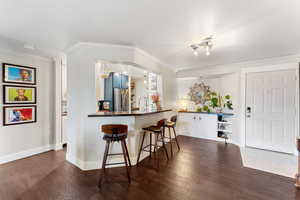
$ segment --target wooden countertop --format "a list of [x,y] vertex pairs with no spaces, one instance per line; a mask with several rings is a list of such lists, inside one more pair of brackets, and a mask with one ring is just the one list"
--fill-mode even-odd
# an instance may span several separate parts
[[235,115],[232,113],[224,113],[220,112],[222,113],[214,112],[203,112],[189,111],[179,111],[179,113],[188,113],[203,114],[208,114],[223,115]]
[[154,114],[159,113],[168,112],[173,110],[171,109],[162,109],[164,110],[149,112],[141,112],[137,111],[129,112],[99,112],[87,115],[89,116],[87,117],[108,117],[125,116],[141,116]]

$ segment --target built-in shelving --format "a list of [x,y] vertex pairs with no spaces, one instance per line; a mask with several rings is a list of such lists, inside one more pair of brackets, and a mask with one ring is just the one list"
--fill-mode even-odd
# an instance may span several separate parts
[[230,130],[222,129],[218,129],[218,131],[220,131],[228,133],[232,133],[232,131]]
[[218,125],[217,134],[218,138],[221,138],[225,140],[225,143],[227,143],[228,138],[229,140],[229,135],[232,134],[232,122],[230,122],[228,121],[229,116],[222,115],[224,116],[219,116],[218,119]]
[[183,135],[190,136],[200,138],[213,140],[221,142],[231,142],[231,138],[233,133],[233,129],[232,126],[234,121],[233,118],[234,114],[230,113],[215,113],[193,112],[179,112],[178,125],[178,130],[182,136]]

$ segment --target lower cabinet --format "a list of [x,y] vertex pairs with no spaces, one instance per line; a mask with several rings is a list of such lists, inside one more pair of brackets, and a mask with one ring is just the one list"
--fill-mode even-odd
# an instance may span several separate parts
[[178,134],[183,135],[200,138],[216,140],[220,140],[218,137],[218,130],[217,132],[218,126],[218,116],[215,114],[195,113],[179,113],[178,122]]

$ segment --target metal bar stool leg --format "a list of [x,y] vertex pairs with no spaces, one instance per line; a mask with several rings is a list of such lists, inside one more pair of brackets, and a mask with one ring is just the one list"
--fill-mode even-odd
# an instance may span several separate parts
[[173,152],[172,143],[171,130],[169,126],[168,128],[169,133],[169,137],[170,143],[169,141],[170,144],[171,156],[173,156]]
[[122,141],[124,142],[124,146],[126,151],[126,155],[128,160],[129,165],[131,168],[131,163],[128,150],[126,142],[126,140]]
[[129,184],[131,181],[129,170],[129,167],[127,161],[127,160],[126,156],[127,158],[126,154],[127,156],[125,146],[124,144],[125,140],[122,140],[121,143],[123,153],[124,161],[126,166],[126,170]]
[[175,128],[176,127],[172,127],[173,129],[175,139],[178,149],[179,151],[180,149],[179,142],[178,142],[176,133]]
[[165,136],[164,131],[161,133],[162,139],[162,145],[164,146],[162,146],[166,154],[167,158],[168,161],[169,159],[169,158],[168,154],[164,140]]
[[150,146],[149,157],[151,160],[152,147],[152,133],[148,134],[150,135]]
[[155,146],[154,147],[155,157],[157,164],[157,169],[159,169],[159,158],[157,148],[158,146],[159,134],[155,134]]
[[106,175],[105,168],[108,155],[109,148],[110,144],[110,141],[106,141],[106,145],[104,153],[104,157],[102,163],[102,169],[103,171],[99,179],[99,181],[98,186],[101,187],[101,184],[103,179]]
[[140,149],[138,154],[137,163],[136,165],[138,166],[139,165],[139,161],[140,157],[143,147],[143,145],[145,137],[146,132],[144,132],[143,135],[141,144]]

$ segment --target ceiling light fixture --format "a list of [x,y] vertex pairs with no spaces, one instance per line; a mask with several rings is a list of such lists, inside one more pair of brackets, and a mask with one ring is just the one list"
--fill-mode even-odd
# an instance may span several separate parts
[[198,54],[198,48],[203,47],[205,51],[206,56],[209,56],[211,52],[212,46],[213,48],[212,36],[210,36],[205,38],[199,43],[190,45],[191,49],[192,47],[193,53],[196,57]]
[[198,50],[197,52],[198,46],[194,45],[191,45],[192,50],[193,48],[193,53],[196,57],[198,54]]

